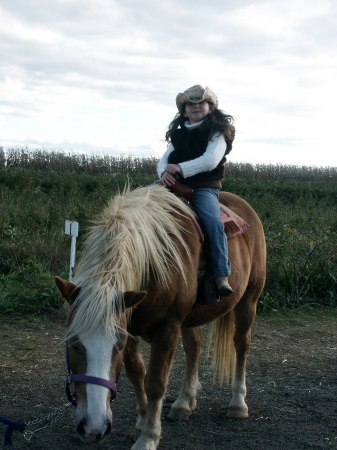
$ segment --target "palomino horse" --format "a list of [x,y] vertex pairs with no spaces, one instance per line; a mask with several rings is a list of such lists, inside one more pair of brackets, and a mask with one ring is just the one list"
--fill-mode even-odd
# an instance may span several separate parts
[[[187,419],[196,407],[196,394],[200,384],[198,380],[198,360],[201,343],[201,325],[214,321],[214,354],[215,368],[222,379],[232,374],[232,396],[228,411],[230,417],[247,418],[245,371],[257,301],[265,283],[266,251],[264,233],[260,220],[254,211],[244,200],[230,193],[220,193],[220,200],[252,226],[245,232],[229,241],[229,253],[232,269],[230,281],[235,293],[221,300],[214,306],[205,306],[197,294],[198,271],[201,252],[200,238],[191,219],[192,213],[184,203],[162,186],[153,186],[125,192],[112,199],[87,236],[82,256],[75,270],[73,284],[56,277],[56,285],[69,306],[69,322],[67,336],[69,361],[72,372],[84,376],[81,381],[75,381],[77,430],[85,444],[100,441],[111,429],[112,415],[109,403],[113,388],[91,380],[114,382],[124,360],[126,372],[134,387],[137,403],[138,418],[135,430],[136,441],[131,450],[153,450],[157,448],[161,434],[161,418],[162,405],[174,352],[181,334],[186,357],[185,375],[179,397],[172,405],[169,418]],[[139,336],[152,346],[147,371],[139,351]]]

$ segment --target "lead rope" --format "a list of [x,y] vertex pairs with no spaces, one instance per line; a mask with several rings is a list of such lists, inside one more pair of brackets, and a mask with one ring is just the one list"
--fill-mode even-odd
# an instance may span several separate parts
[[[0,416],[0,422],[4,423],[7,427],[4,434],[4,441],[3,448],[7,447],[13,450],[13,431],[19,431],[23,433],[24,439],[28,442],[30,442],[34,434],[44,429],[51,427],[66,414],[69,408],[73,403],[69,401],[68,403],[60,407],[56,410],[44,416],[44,417],[35,419],[26,423],[19,421],[15,421],[7,418],[3,416]],[[41,424],[45,424],[33,430],[29,430],[28,427],[33,427]]]
[[[5,431],[5,434],[3,447],[8,447],[13,449],[13,431],[18,431],[22,432],[25,440],[29,442],[32,438],[35,433],[42,430],[53,426],[61,417],[65,415],[67,411],[72,404],[69,402],[53,412],[48,414],[42,418],[33,420],[26,423],[19,421],[14,421],[3,416],[0,416],[0,422],[4,423],[7,427]],[[34,430],[29,430],[27,428],[44,423],[44,425]]]
[[26,427],[34,426],[43,423],[47,421],[46,424],[32,431],[25,429],[23,435],[26,441],[30,441],[34,434],[42,430],[53,426],[60,419],[66,414],[69,408],[73,404],[70,402],[59,408],[55,411],[46,415],[43,418],[37,419],[27,422]]

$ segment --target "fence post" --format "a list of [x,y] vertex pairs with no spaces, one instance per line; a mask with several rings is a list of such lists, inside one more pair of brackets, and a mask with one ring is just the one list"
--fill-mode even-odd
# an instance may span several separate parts
[[65,223],[65,234],[70,235],[71,235],[71,243],[70,260],[69,277],[69,281],[72,281],[72,278],[73,270],[75,266],[76,244],[76,238],[78,235],[78,231],[79,227],[78,222],[70,221],[66,220]]

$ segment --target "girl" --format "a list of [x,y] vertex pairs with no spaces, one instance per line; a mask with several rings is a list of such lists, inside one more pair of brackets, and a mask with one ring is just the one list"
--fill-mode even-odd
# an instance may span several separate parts
[[225,114],[218,109],[218,100],[216,95],[207,87],[196,85],[177,95],[176,100],[178,112],[174,119],[170,124],[166,136],[168,147],[158,164],[158,174],[164,184],[168,186],[174,185],[177,180],[194,189],[191,201],[204,225],[210,244],[212,270],[216,285],[220,296],[229,296],[233,291],[227,279],[230,274],[230,263],[228,259],[228,246],[223,224],[220,219],[220,207],[218,201],[219,192],[224,174],[225,157],[231,150],[235,132],[233,117]]

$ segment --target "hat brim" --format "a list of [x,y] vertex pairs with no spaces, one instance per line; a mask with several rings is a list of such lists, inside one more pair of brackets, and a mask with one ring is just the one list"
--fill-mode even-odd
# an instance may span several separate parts
[[176,98],[176,104],[179,111],[181,111],[182,108],[184,104],[189,103],[199,103],[203,101],[206,101],[214,105],[217,109],[218,105],[218,101],[217,97],[214,92],[212,92],[207,86],[204,91],[203,96],[193,96],[189,97],[186,93],[179,93]]

